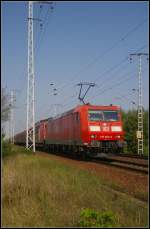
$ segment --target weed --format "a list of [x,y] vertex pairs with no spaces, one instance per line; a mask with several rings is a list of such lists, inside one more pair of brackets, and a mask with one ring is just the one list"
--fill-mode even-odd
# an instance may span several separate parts
[[3,139],[1,139],[2,149],[2,158],[6,157],[10,155],[11,155],[12,149],[12,145]]
[[20,154],[24,154],[28,155],[32,154],[32,152],[29,148],[29,150],[23,147],[19,147],[15,145],[10,144],[8,141],[2,139],[1,141],[2,143],[2,158],[10,157],[11,156]]
[[108,227],[119,226],[116,222],[116,216],[110,211],[100,212],[87,208],[83,210],[82,210],[80,215],[81,219],[79,223],[80,226],[83,227]]

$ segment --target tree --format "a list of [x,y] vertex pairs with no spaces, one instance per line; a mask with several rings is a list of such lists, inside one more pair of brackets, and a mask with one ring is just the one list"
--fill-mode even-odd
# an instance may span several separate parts
[[2,123],[3,123],[9,120],[10,114],[10,107],[11,105],[9,103],[9,98],[7,93],[6,95],[6,89],[4,88],[2,88],[1,101],[1,119]]
[[148,138],[149,140],[148,135],[148,110],[146,110],[145,112],[144,110],[143,121],[143,127],[144,131],[143,135],[144,139],[144,150],[147,155],[148,153]]
[[[127,143],[127,149],[128,153],[137,153],[138,146],[137,141],[136,132],[138,128],[137,110],[130,110],[126,112],[124,111],[122,111],[123,127],[123,128],[125,132],[125,140]],[[144,153],[147,153],[148,145],[148,111],[143,110],[143,126],[144,134],[143,132],[144,146]]]

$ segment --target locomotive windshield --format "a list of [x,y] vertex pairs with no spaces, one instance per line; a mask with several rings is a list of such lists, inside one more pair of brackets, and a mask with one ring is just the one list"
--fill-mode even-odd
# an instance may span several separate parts
[[118,121],[119,117],[118,116],[118,112],[116,111],[103,111],[104,116],[104,120],[107,121]]
[[90,121],[117,121],[119,120],[118,111],[110,111],[106,110],[108,111],[96,110],[89,110],[88,113],[88,117]]
[[89,115],[88,113],[89,117],[89,120],[94,121],[98,121],[103,120],[103,115],[101,111],[99,110],[94,110],[96,111],[92,110],[89,110]]

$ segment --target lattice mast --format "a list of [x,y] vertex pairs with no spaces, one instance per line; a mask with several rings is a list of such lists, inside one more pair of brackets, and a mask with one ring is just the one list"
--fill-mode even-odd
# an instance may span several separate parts
[[130,58],[131,60],[133,56],[137,56],[139,59],[138,70],[139,68],[138,73],[138,129],[137,133],[138,145],[138,154],[143,154],[143,113],[142,96],[142,56],[148,56],[148,54],[146,53],[136,53],[134,54],[130,54]]
[[34,50],[33,27],[33,1],[29,1],[29,5],[28,24],[28,73],[27,92],[27,114],[26,133],[26,148],[28,149],[32,148],[33,152],[35,152],[35,90],[34,88],[35,84],[34,65]]

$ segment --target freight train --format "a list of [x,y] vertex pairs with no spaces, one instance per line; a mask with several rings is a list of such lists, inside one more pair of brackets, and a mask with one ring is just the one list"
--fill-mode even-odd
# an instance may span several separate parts
[[[72,153],[77,156],[84,158],[88,156],[97,156],[101,154],[106,154],[110,152],[120,152],[123,150],[124,140],[124,134],[120,108],[119,106],[109,105],[111,106],[100,106],[94,105],[87,104],[83,105],[79,105],[72,109],[62,114],[52,118],[41,120],[35,124],[35,139],[36,145],[41,147],[46,148],[51,152],[60,151],[67,153]],[[26,140],[26,131],[24,131],[15,136],[15,144],[25,144]]]

